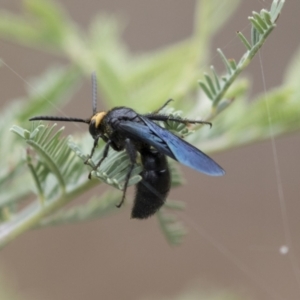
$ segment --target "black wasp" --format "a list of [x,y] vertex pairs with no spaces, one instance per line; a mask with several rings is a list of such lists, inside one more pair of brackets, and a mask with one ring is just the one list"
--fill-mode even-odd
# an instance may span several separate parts
[[119,207],[123,204],[125,197],[128,184],[131,174],[137,159],[137,153],[140,153],[143,170],[141,173],[142,180],[136,185],[136,191],[134,203],[131,216],[133,218],[144,219],[149,217],[155,213],[164,203],[170,189],[171,181],[171,175],[168,166],[166,155],[195,170],[213,176],[220,176],[225,174],[224,170],[212,159],[195,147],[152,121],[160,121],[164,122],[173,121],[186,124],[192,123],[207,124],[211,125],[211,123],[202,121],[178,118],[158,113],[171,101],[167,101],[161,108],[152,113],[142,115],[127,107],[116,107],[106,112],[97,112],[96,74],[92,73],[93,95],[93,115],[87,119],[46,116],[40,116],[32,117],[29,121],[40,120],[62,121],[73,122],[82,122],[89,125],[89,131],[94,140],[94,143],[89,158],[93,156],[96,147],[100,138],[106,143],[103,156],[96,165],[95,170],[99,167],[108,154],[110,147],[117,151],[126,151],[129,157],[131,163],[125,181],[122,199],[118,206]]

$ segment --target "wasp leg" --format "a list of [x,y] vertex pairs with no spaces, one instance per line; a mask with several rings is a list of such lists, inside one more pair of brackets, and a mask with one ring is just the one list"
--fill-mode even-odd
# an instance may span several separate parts
[[99,137],[98,137],[94,139],[94,142],[93,147],[90,154],[86,160],[85,159],[84,164],[87,164],[89,159],[91,159],[97,146],[98,146]]
[[122,198],[120,202],[116,207],[120,208],[125,200],[126,192],[131,174],[133,170],[134,166],[136,162],[137,156],[137,151],[133,143],[127,138],[125,141],[125,148],[130,160],[130,167],[125,179],[124,187],[123,192]]
[[[105,146],[102,158],[99,161],[90,173],[89,172],[88,178],[91,179],[91,175],[92,171],[97,170],[100,166],[101,164],[107,156],[109,151],[109,147],[111,143],[111,140],[108,140]],[[93,149],[92,152],[93,154]]]
[[155,115],[157,114],[167,106],[170,102],[175,101],[172,99],[168,99],[160,108],[149,114],[147,114],[143,115],[147,117],[149,115]]
[[212,127],[212,123],[207,121],[196,120],[184,118],[185,119],[173,117],[171,117],[167,115],[153,114],[151,115],[146,115],[150,120],[157,121],[161,121],[165,122],[170,121],[174,121],[179,123],[188,124],[203,124],[208,125],[211,127]]

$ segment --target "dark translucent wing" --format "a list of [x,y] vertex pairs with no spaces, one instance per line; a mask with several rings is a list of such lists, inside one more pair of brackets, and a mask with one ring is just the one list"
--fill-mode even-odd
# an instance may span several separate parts
[[220,176],[225,174],[225,171],[215,162],[209,157],[198,149],[175,135],[146,118],[139,116],[145,123],[145,124],[128,121],[121,121],[119,124],[118,131],[125,133],[130,138],[144,142],[152,146],[164,154],[197,171],[213,176]]
[[172,153],[176,160],[185,165],[197,171],[213,176],[221,176],[225,174],[225,172],[217,163],[204,153],[192,145],[177,136],[173,134],[169,131],[161,127],[152,121],[147,118],[141,117],[141,118],[147,125],[152,132],[154,134],[163,141]]

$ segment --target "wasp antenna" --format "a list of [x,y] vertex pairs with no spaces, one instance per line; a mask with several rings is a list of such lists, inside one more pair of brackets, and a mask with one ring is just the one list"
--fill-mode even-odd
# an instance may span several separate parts
[[94,116],[97,112],[97,81],[96,72],[93,72],[92,75],[92,104],[93,114]]
[[90,123],[90,119],[72,118],[63,117],[45,116],[37,116],[30,118],[29,121],[41,121],[39,120],[48,121],[53,121],[70,122],[78,122],[85,123],[89,124]]

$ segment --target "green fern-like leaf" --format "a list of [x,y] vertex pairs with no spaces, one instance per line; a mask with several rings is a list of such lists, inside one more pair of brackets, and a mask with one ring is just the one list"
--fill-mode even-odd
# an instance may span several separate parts
[[237,64],[235,60],[227,58],[221,49],[217,50],[225,66],[227,73],[220,78],[217,74],[213,66],[211,67],[212,73],[212,77],[208,74],[204,74],[205,80],[200,80],[199,85],[210,100],[212,101],[214,109],[211,118],[218,110],[219,112],[218,106],[220,102],[224,97],[227,91],[237,77],[248,65],[258,51],[262,46],[268,36],[276,26],[276,21],[279,15],[285,0],[281,0],[277,1],[273,1],[270,11],[263,9],[260,13],[254,12],[252,16],[248,18],[252,22],[251,35],[251,42],[249,42],[245,36],[240,32],[238,32],[238,36],[246,48],[247,52],[242,57]]
[[100,197],[95,196],[84,204],[78,205],[69,209],[64,209],[44,219],[39,223],[37,227],[41,227],[56,226],[66,224],[88,221],[99,218],[118,211],[116,207],[120,200],[120,193],[112,191],[106,193]]
[[[167,240],[171,245],[176,245],[181,244],[182,240],[187,233],[186,227],[183,224],[174,214],[169,211],[167,212],[163,207],[161,210],[157,212],[157,216],[161,229]],[[182,209],[182,205],[178,205],[177,203],[173,206],[170,204],[169,208],[172,207],[172,209]]]

